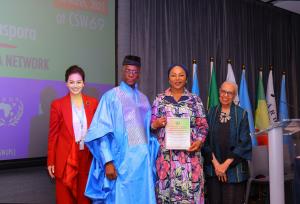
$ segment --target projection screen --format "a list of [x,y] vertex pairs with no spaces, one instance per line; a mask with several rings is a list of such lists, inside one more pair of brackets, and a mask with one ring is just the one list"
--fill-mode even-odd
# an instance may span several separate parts
[[2,0],[0,8],[0,141],[0,160],[6,160],[43,157],[47,155],[47,143],[50,105],[52,100],[63,96],[68,93],[64,80],[65,70],[72,65],[76,64],[84,69],[86,74],[86,84],[84,92],[89,95],[99,98],[105,91],[114,86],[115,82],[115,1],[110,0]]

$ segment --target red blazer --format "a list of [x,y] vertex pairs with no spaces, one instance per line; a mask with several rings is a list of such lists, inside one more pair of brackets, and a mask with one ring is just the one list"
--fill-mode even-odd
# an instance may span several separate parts
[[[72,121],[72,114],[71,99],[69,94],[61,98],[54,100],[51,105],[50,114],[49,132],[48,139],[48,154],[47,165],[55,165],[55,177],[62,178],[68,157],[70,153],[72,145],[75,143],[75,139]],[[97,99],[84,95],[82,95],[85,110],[87,121],[87,127],[89,127],[97,107],[98,103]],[[87,172],[90,166],[86,166]]]

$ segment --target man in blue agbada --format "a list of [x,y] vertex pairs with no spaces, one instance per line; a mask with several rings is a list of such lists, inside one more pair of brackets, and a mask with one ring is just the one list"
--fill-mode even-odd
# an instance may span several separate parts
[[137,82],[139,78],[141,65],[140,58],[136,56],[129,55],[124,58],[122,72],[123,80],[118,87],[113,88],[103,95],[97,109],[85,139],[85,142],[93,155],[93,158],[86,187],[85,195],[91,198],[95,203],[118,204],[149,204],[156,203],[155,198],[155,161],[158,148],[158,144],[156,139],[150,135],[150,126],[151,108],[147,97],[137,89]]

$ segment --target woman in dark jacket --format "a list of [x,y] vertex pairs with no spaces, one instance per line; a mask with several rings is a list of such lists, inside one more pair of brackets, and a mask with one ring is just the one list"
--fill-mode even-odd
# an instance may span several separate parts
[[202,150],[205,158],[204,167],[206,178],[206,185],[209,204],[233,203],[238,204],[244,203],[245,192],[247,179],[249,178],[249,172],[247,160],[251,160],[251,153],[252,147],[247,112],[232,102],[237,93],[237,85],[234,83],[226,80],[221,86],[219,91],[220,95],[220,105],[210,108],[208,115],[209,133]]

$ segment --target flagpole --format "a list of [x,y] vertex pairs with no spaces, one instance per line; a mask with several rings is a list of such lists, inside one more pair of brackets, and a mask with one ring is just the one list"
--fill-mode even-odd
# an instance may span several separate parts
[[210,57],[210,72],[212,75],[212,68],[213,66],[212,65],[214,61],[214,58],[212,57]]

